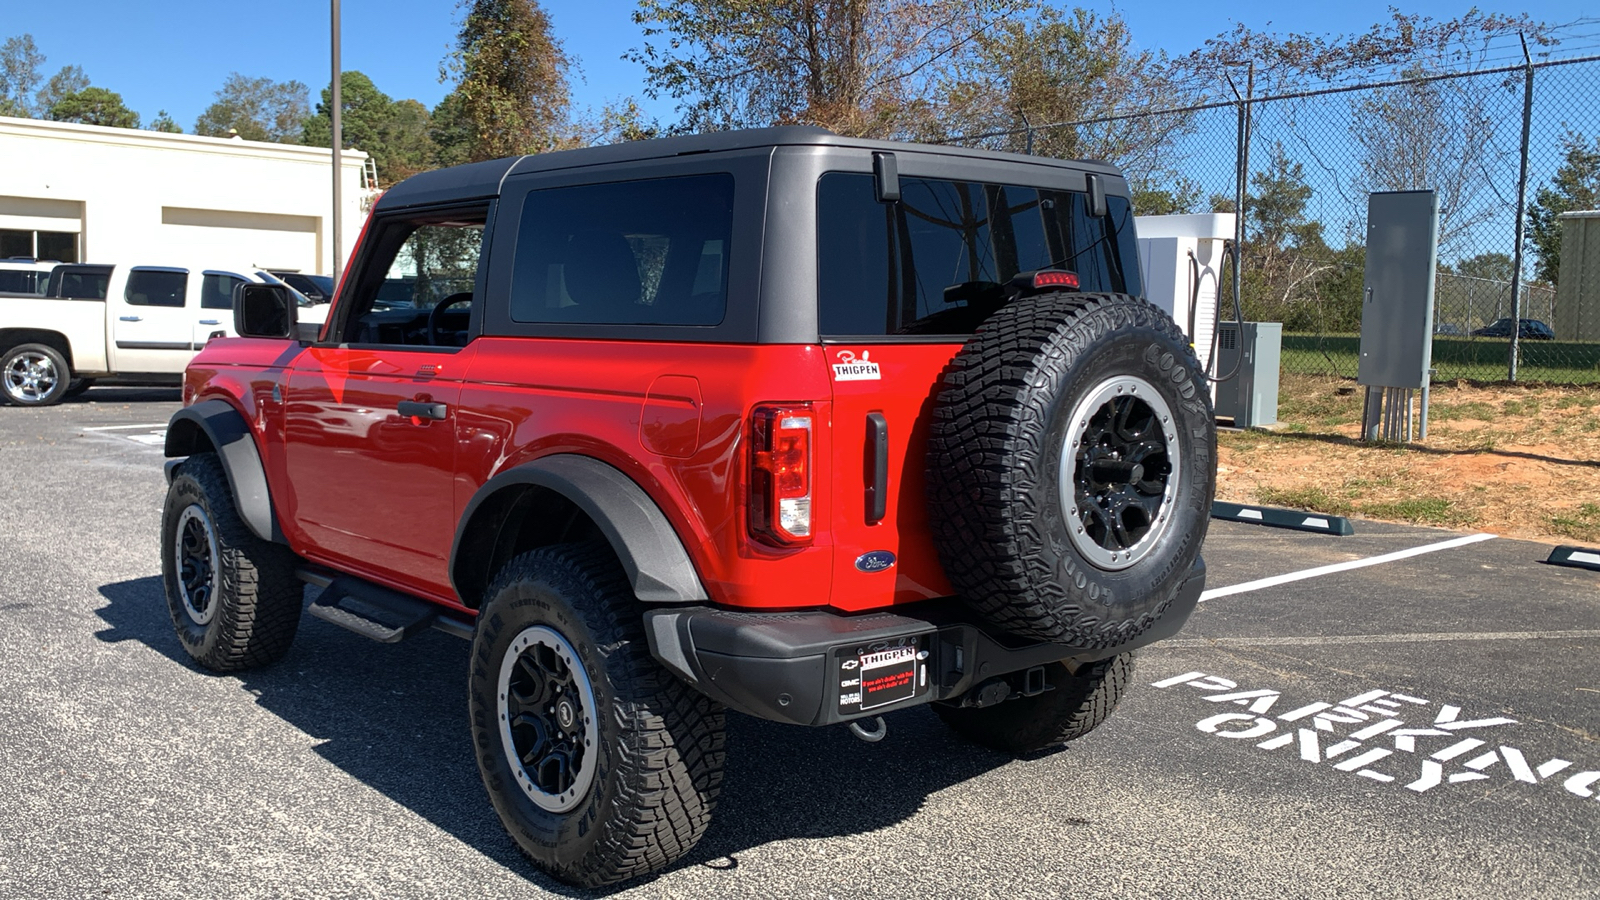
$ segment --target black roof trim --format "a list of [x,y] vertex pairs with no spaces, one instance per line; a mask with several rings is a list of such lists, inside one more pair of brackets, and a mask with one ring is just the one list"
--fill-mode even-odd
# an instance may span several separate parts
[[498,196],[504,178],[524,174],[673,157],[681,155],[788,146],[832,147],[977,158],[1078,171],[1096,171],[1117,177],[1123,174],[1115,167],[1099,161],[1075,161],[949,146],[894,142],[841,136],[824,129],[806,125],[718,132],[622,143],[470,164],[419,174],[389,189],[378,202],[379,210]]

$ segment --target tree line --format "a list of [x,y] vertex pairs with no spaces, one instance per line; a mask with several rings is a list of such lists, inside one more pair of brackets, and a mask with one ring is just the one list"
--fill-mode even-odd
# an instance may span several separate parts
[[[1237,26],[1181,57],[1139,47],[1120,13],[1061,7],[1042,0],[639,0],[631,13],[643,39],[624,56],[643,67],[642,96],[674,104],[668,122],[643,114],[640,97],[624,97],[595,110],[575,107],[570,93],[575,66],[539,0],[462,0],[460,29],[439,73],[451,91],[432,109],[413,99],[393,99],[359,71],[341,74],[344,141],[373,155],[384,184],[430,168],[520,154],[674,134],[785,124],[817,125],[853,137],[946,142],[1061,157],[1111,160],[1127,172],[1141,214],[1233,210],[1236,197],[1206,195],[1185,172],[1185,145],[1201,126],[1194,107],[1235,97],[1249,87],[1257,96],[1362,79],[1404,79],[1401,85],[1351,96],[1349,114],[1362,124],[1328,138],[1354,149],[1361,191],[1432,187],[1440,192],[1443,254],[1460,271],[1499,273],[1510,264],[1506,254],[1469,254],[1468,244],[1494,210],[1486,132],[1502,126],[1485,91],[1428,76],[1478,65],[1493,47],[1521,37],[1536,48],[1556,43],[1556,30],[1528,16],[1478,12],[1445,21],[1399,12],[1363,32],[1340,35],[1279,34]],[[1349,227],[1334,235],[1306,214],[1311,191],[1300,165],[1282,145],[1269,147],[1246,181],[1249,228],[1246,299],[1254,314],[1327,330],[1358,314],[1362,236]],[[306,85],[233,73],[190,129],[197,134],[326,146],[331,128],[327,88],[313,107]],[[76,65],[43,79],[43,57],[26,34],[0,48],[0,113],[139,128],[140,120],[114,92],[92,85]],[[1562,171],[1532,192],[1528,245],[1537,279],[1553,280],[1559,265],[1559,212],[1595,206],[1600,190],[1600,141],[1575,132],[1568,134]],[[177,132],[179,126],[164,111],[143,127]]]

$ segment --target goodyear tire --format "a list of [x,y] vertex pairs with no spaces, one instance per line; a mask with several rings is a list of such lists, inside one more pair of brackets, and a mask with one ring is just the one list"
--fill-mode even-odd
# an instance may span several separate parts
[[500,819],[521,849],[556,879],[586,887],[609,885],[665,868],[691,850],[707,828],[722,779],[724,711],[682,682],[652,659],[642,627],[641,610],[609,546],[569,544],[532,550],[508,562],[488,589],[474,640],[469,678],[469,712],[475,750],[484,784]]
[[303,586],[294,573],[294,556],[286,548],[255,537],[237,514],[226,475],[215,453],[200,453],[187,458],[175,473],[164,505],[161,544],[164,587],[171,620],[184,649],[202,667],[221,672],[246,670],[274,663],[287,652],[297,632],[302,609]]
[[1020,299],[996,312],[958,353],[944,376],[931,429],[927,478],[934,540],[947,575],[959,593],[996,626],[1018,636],[1088,648],[1117,648],[1149,629],[1171,603],[1197,557],[1208,525],[1215,480],[1215,431],[1212,410],[1194,355],[1170,317],[1140,299],[1119,294],[1052,294]]
[[935,712],[949,727],[968,740],[1006,753],[1026,754],[1057,746],[1085,735],[1104,722],[1115,709],[1133,674],[1133,656],[1131,652],[1072,668],[1064,662],[1046,664],[1046,682],[1050,689],[1033,697],[1014,698],[990,707],[966,708],[935,704]]

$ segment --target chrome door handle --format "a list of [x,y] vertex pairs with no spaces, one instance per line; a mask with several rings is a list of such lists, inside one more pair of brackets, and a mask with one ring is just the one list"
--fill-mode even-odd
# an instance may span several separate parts
[[130,322],[137,322],[142,321],[142,317],[136,316],[122,316],[119,321]]
[[220,324],[220,320],[212,319],[208,319],[204,320],[199,320],[199,324],[206,325],[216,325]]

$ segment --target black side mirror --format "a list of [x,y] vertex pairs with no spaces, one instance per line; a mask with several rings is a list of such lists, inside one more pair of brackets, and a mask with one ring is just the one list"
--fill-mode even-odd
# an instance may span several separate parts
[[286,286],[279,284],[242,283],[235,287],[233,295],[234,329],[241,337],[290,339],[297,337],[296,304]]

